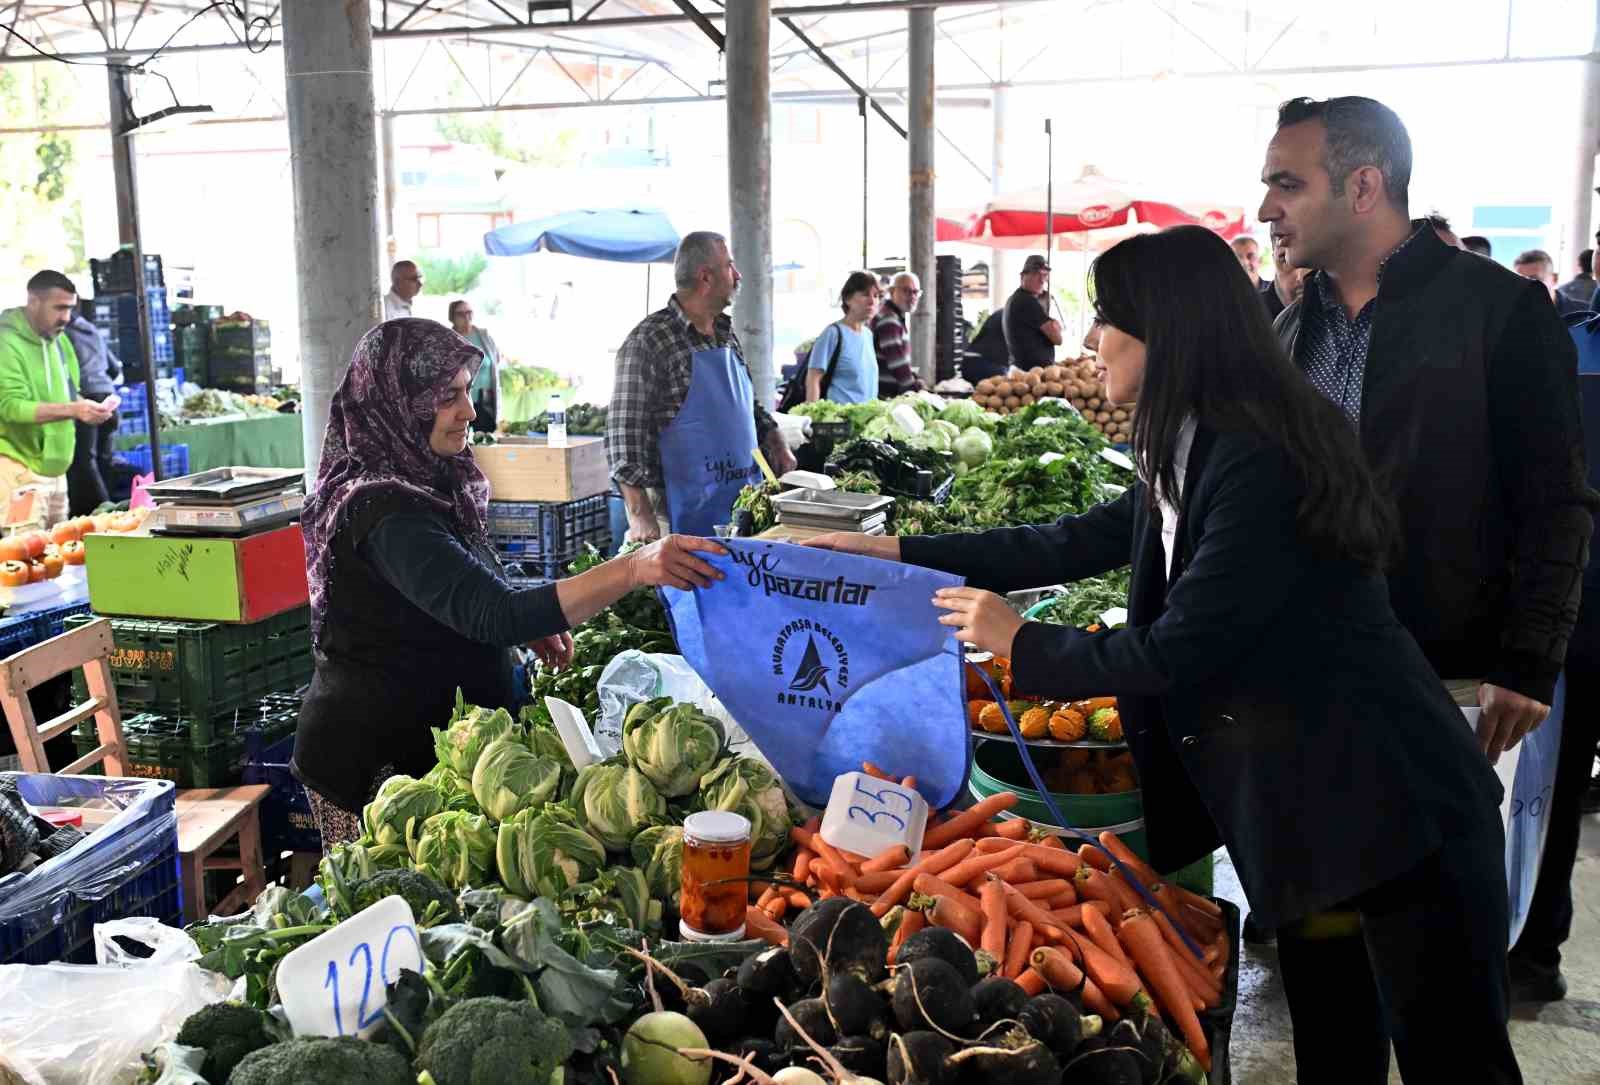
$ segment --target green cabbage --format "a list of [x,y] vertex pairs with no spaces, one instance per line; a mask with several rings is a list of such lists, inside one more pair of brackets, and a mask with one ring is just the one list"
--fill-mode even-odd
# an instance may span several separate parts
[[630,850],[634,864],[643,871],[651,892],[656,898],[676,901],[680,891],[684,833],[682,826],[668,825],[648,828],[637,835],[632,842]]
[[432,729],[438,761],[449,767],[464,780],[470,780],[478,758],[488,744],[514,730],[515,724],[510,714],[503,709],[492,710],[465,704],[461,693],[458,689],[456,708],[445,730]]
[[394,845],[405,841],[411,822],[422,823],[445,808],[444,798],[439,789],[427,782],[403,774],[390,777],[382,783],[373,799],[363,810],[362,819],[366,835],[375,843],[381,845]]
[[486,746],[479,757],[472,776],[472,792],[482,812],[498,823],[525,807],[537,806],[556,797],[561,778],[561,764],[553,759],[535,756],[514,734],[497,739]]
[[645,775],[619,757],[587,766],[579,772],[569,802],[579,824],[612,852],[624,851],[638,832],[652,825],[664,822],[666,815],[666,801]]
[[867,439],[880,440],[885,440],[892,436],[897,435],[897,428],[893,426],[891,418],[885,414],[874,417],[862,430],[861,436]]
[[549,804],[538,808],[524,808],[501,823],[497,838],[496,859],[501,881],[513,895],[527,899],[541,896],[555,898],[581,883],[593,878],[606,862],[606,851],[601,843],[579,827],[570,809],[556,804]]
[[490,871],[494,868],[497,838],[496,830],[485,816],[459,811],[447,811],[435,815],[424,823],[416,837],[413,853],[417,870],[450,887],[458,890],[484,886],[491,882]]
[[987,432],[979,427],[973,426],[963,431],[953,443],[952,450],[961,462],[970,468],[980,465],[993,454],[993,440]]
[[949,401],[939,414],[939,419],[955,425],[959,430],[981,425],[985,414],[985,410],[969,398]]
[[629,712],[623,728],[623,750],[629,762],[647,777],[663,796],[673,798],[691,794],[722,753],[726,735],[720,722],[689,703],[680,703],[651,714]]
[[945,430],[936,428],[931,424],[920,433],[903,439],[904,443],[910,448],[936,452],[949,453],[952,449],[952,438]]
[[702,781],[699,798],[703,808],[736,812],[746,817],[752,825],[751,869],[768,869],[786,847],[793,824],[781,782],[768,765],[752,758],[736,756],[719,763]]

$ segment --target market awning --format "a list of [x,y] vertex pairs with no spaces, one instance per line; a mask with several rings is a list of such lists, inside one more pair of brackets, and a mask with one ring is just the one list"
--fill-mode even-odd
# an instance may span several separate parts
[[609,210],[578,210],[500,227],[484,236],[484,248],[489,255],[510,256],[546,251],[600,260],[637,263],[672,262],[681,238],[664,213],[656,211],[613,209]]

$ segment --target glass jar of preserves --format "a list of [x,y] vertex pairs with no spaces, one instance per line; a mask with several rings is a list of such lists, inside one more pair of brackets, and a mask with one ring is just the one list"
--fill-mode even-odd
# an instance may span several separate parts
[[689,941],[734,941],[743,937],[749,889],[748,880],[751,849],[751,822],[740,814],[722,811],[703,811],[690,815],[684,826],[680,907],[680,932]]

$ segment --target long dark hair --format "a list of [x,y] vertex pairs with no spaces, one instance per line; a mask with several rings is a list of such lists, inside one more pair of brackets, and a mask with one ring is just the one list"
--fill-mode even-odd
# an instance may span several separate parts
[[1369,473],[1355,432],[1342,412],[1312,387],[1284,352],[1244,271],[1227,244],[1204,226],[1182,226],[1124,240],[1095,259],[1090,274],[1097,318],[1144,342],[1148,358],[1135,412],[1133,448],[1142,476],[1154,492],[1177,493],[1174,452],[1180,429],[1188,417],[1214,432],[1246,433],[1286,453],[1304,485],[1297,518],[1302,537],[1320,553],[1380,569],[1392,558],[1397,535],[1395,513]]

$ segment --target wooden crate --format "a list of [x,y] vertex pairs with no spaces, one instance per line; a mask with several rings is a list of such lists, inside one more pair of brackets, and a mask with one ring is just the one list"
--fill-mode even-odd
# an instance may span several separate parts
[[553,448],[541,437],[502,437],[495,445],[473,446],[474,456],[490,483],[492,499],[499,501],[569,501],[608,492],[611,487],[603,437],[573,436],[566,448]]

